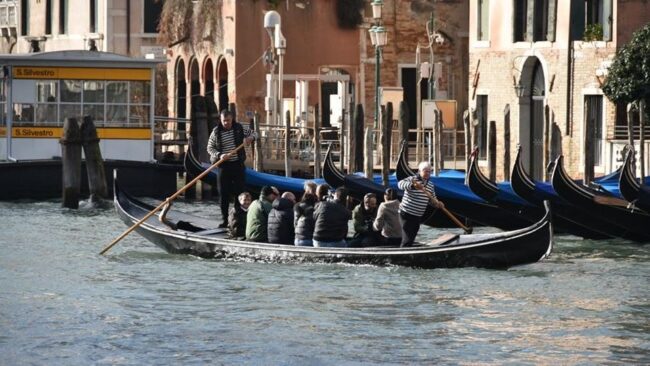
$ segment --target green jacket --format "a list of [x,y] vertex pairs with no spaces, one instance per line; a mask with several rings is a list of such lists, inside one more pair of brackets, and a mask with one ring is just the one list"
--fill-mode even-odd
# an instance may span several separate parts
[[272,208],[272,203],[269,202],[260,198],[252,202],[248,210],[245,237],[246,235],[246,240],[258,242],[267,242],[267,226],[268,216]]
[[367,211],[364,206],[362,201],[352,212],[353,228],[354,226],[355,235],[361,235],[365,234],[369,231],[373,231],[372,225],[377,213],[377,208],[371,211]]

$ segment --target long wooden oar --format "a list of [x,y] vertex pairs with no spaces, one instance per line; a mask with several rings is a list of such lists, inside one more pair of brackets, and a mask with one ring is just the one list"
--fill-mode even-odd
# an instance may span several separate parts
[[245,146],[244,142],[236,148],[236,149],[225,155],[219,160],[180,189],[176,193],[169,197],[146,215],[136,223],[115,239],[98,254],[103,255],[121,240],[134,230],[159,210],[196,183],[196,182],[209,173],[212,169],[216,168]]
[[[439,209],[443,211],[456,225],[464,230],[467,234],[471,234],[474,228],[468,227],[461,222],[458,218],[445,207],[440,207]],[[432,196],[430,192],[427,191],[425,187],[424,187],[420,190],[429,198],[432,203],[434,203],[438,200]]]

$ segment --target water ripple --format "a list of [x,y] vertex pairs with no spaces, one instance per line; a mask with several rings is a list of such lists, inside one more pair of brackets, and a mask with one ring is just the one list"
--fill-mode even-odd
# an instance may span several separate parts
[[[373,364],[650,364],[649,249],[624,241],[600,242],[561,236],[551,257],[544,262],[503,271],[475,269],[439,269],[435,270],[331,264],[281,264],[211,260],[165,253],[135,234],[126,237],[108,256],[98,256],[97,251],[126,229],[110,207],[85,207],[80,210],[61,209],[60,202],[0,202],[0,351],[3,364],[225,364],[350,365]],[[216,204],[178,202],[174,207],[218,219]],[[446,230],[423,229],[423,236],[431,238]]]

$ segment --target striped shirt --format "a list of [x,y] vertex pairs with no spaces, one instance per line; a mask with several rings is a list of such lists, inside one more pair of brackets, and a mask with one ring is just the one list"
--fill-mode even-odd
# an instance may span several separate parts
[[430,201],[429,197],[423,192],[413,187],[413,181],[416,180],[422,184],[432,197],[436,198],[434,184],[429,180],[422,182],[422,178],[418,175],[414,176],[408,177],[398,182],[398,188],[404,191],[403,197],[399,207],[400,211],[416,216],[422,216],[425,212]]
[[[222,130],[221,133],[222,150],[222,154],[228,153],[232,151],[236,148],[234,133],[233,129],[228,130]],[[232,154],[228,160],[230,162],[239,161],[237,154]]]
[[[222,158],[224,154],[226,154],[236,149],[237,146],[235,133],[238,131],[240,125],[233,125],[233,128],[226,130],[214,128],[210,135],[207,146],[207,150],[211,158],[211,162],[215,162]],[[251,136],[257,139],[257,135],[255,132],[241,126],[241,130],[244,138]],[[229,163],[241,160],[237,153],[235,154],[228,159]],[[245,155],[241,155],[245,158]]]

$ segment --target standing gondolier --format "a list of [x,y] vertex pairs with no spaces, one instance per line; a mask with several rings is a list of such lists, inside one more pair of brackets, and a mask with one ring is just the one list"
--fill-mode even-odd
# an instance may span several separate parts
[[[220,205],[223,222],[218,226],[223,228],[227,227],[227,223],[229,204],[233,197],[237,197],[244,190],[245,178],[245,166],[246,154],[244,149],[240,149],[236,154],[230,155],[230,152],[243,143],[248,144],[255,139],[255,134],[249,130],[245,130],[241,124],[233,120],[233,115],[231,111],[225,109],[220,112],[220,122],[213,130],[209,138],[207,146],[207,150],[213,163],[229,155],[228,159],[221,165],[218,177],[218,182],[220,198]],[[234,205],[238,205],[238,201],[234,200]]]
[[436,198],[434,185],[429,179],[431,175],[431,166],[427,161],[419,163],[418,172],[415,176],[408,177],[398,182],[398,188],[404,191],[404,195],[399,207],[399,219],[402,230],[402,237],[401,246],[411,246],[414,242],[420,226],[420,223],[430,201],[436,208],[444,208],[444,204]]

